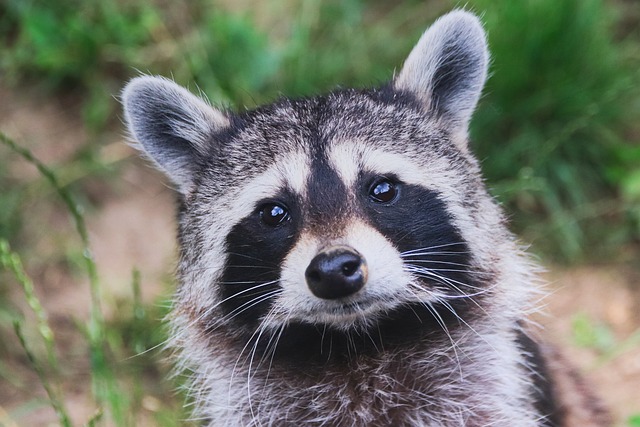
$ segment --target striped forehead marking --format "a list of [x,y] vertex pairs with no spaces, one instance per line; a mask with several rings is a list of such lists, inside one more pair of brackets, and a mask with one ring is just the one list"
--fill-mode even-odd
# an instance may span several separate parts
[[308,178],[311,169],[310,164],[310,160],[308,154],[304,152],[295,152],[288,155],[281,160],[276,162],[275,167],[275,173],[280,180],[281,186],[285,186],[297,194],[302,196],[305,195]]
[[376,148],[372,148],[368,147],[364,144],[350,143],[341,143],[330,148],[328,152],[328,158],[331,165],[338,174],[347,187],[352,187],[356,182],[359,175],[363,172],[367,172],[382,175],[395,175],[401,180],[406,183],[420,185],[424,174],[422,170],[417,164],[401,154],[391,152]]

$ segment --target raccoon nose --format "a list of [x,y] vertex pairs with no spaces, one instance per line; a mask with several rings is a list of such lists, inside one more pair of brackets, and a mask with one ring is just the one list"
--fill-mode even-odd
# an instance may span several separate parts
[[366,282],[368,273],[366,263],[363,257],[353,248],[346,246],[333,246],[322,251],[315,256],[310,263],[305,272],[306,281],[310,289],[315,296],[324,299],[337,299],[349,296],[354,294],[362,288]]

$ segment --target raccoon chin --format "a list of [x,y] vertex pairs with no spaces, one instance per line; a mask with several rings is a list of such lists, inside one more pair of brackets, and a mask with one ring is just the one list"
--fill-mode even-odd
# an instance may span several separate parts
[[318,299],[310,303],[293,308],[289,307],[289,312],[286,317],[292,322],[298,322],[316,325],[333,327],[338,330],[345,331],[350,330],[361,331],[369,328],[390,312],[402,305],[400,301],[395,301],[391,298],[385,298],[381,296],[361,295],[340,301],[326,301]]
[[364,324],[368,325],[380,315],[386,312],[389,308],[381,302],[375,301],[362,300],[360,301],[347,302],[340,304],[329,304],[307,314],[307,319],[314,323],[326,324],[342,328],[343,327],[348,329],[359,326]]

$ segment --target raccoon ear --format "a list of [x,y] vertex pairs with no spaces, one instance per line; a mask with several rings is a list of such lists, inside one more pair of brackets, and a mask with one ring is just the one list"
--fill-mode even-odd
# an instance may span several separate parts
[[422,36],[406,60],[402,69],[394,81],[394,87],[399,90],[409,91],[416,95],[428,110],[435,111],[438,116],[448,121],[458,131],[466,133],[471,116],[479,98],[486,79],[489,56],[485,33],[479,20],[476,16],[466,11],[456,10],[438,19]]
[[137,147],[156,163],[178,186],[178,190],[184,194],[189,193],[199,158],[206,155],[212,134],[216,131],[229,125],[228,119],[225,115],[177,84],[165,78],[148,76],[142,76],[133,79],[127,84],[122,93],[125,119],[129,132],[138,143]]

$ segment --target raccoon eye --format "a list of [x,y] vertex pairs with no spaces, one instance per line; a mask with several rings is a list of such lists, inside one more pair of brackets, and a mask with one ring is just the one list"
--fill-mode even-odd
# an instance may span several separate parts
[[270,203],[262,206],[259,211],[260,218],[263,223],[271,227],[275,227],[281,224],[286,221],[290,218],[289,213],[285,207],[281,205],[274,203]]
[[396,198],[399,191],[397,185],[391,181],[387,179],[383,179],[375,182],[371,187],[369,192],[369,196],[372,201],[379,203],[389,203],[393,202]]

